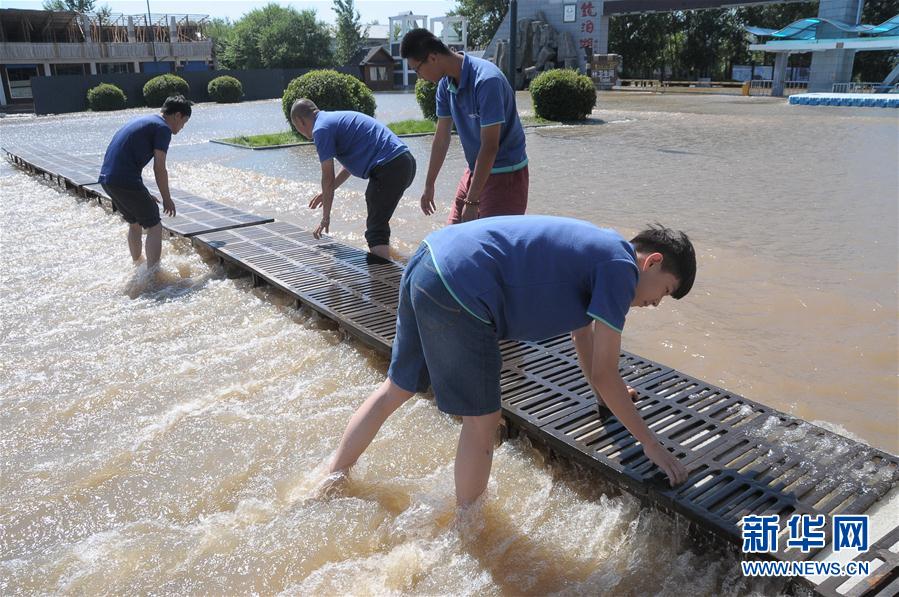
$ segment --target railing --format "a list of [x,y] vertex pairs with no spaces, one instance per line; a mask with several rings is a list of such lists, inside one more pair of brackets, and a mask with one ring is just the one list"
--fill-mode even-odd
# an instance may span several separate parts
[[619,79],[618,87],[623,88],[644,88],[651,89],[678,88],[739,88],[743,85],[742,82],[721,81],[712,81],[707,79],[690,81],[684,80],[637,79]]
[[[772,94],[773,80],[751,80],[749,90],[749,95],[754,96],[769,96]],[[808,81],[785,81],[783,95],[788,96],[794,94],[807,92],[808,88]]]
[[619,86],[623,87],[644,88],[661,88],[661,81],[656,79],[619,79]]
[[149,59],[166,57],[207,59],[211,57],[212,49],[212,41],[198,41],[196,42],[155,43],[155,48],[147,43],[0,43],[0,53],[5,61],[46,61],[79,59],[84,60],[123,59]]
[[885,85],[883,83],[865,82],[852,82],[848,83],[837,83],[833,85],[832,92],[837,93],[899,93],[899,84]]

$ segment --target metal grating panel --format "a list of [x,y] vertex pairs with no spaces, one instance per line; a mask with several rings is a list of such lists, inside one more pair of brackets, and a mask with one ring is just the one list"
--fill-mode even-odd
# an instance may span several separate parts
[[[845,576],[830,577],[815,587],[815,591],[821,595],[828,597],[865,597],[877,595],[881,595],[885,597],[899,595],[899,526],[871,545],[869,550],[855,558],[854,562],[867,561],[874,564],[869,571],[869,575],[853,586],[842,592],[837,590],[851,577]],[[883,563],[878,566],[873,560],[880,559]]]
[[24,145],[11,149],[3,148],[12,161],[21,167],[39,171],[55,178],[59,183],[63,180],[75,186],[79,186],[98,182],[102,159],[95,156],[74,156],[43,145]]
[[402,266],[379,258],[364,251],[341,244],[327,238],[316,240],[309,232],[285,221],[251,227],[200,235],[196,239],[212,248],[220,256],[239,265],[273,285],[287,292],[326,316],[334,319],[368,344],[388,354],[394,337],[399,282],[402,275]]
[[[169,190],[176,205],[176,214],[174,218],[161,214],[163,227],[171,233],[186,237],[209,232],[273,222],[273,218],[260,216],[211,200],[203,198],[182,190],[173,188]],[[84,185],[84,188],[100,197],[102,201],[114,209],[111,200],[100,184]],[[158,190],[154,185],[147,186],[155,196],[159,196]]]
[[[646,359],[622,352],[619,369],[626,382],[639,391],[636,406],[645,421],[670,451],[676,453],[691,474],[687,483],[672,491],[660,470],[644,456],[640,445],[607,409],[598,410],[591,391],[579,373],[574,346],[567,335],[539,343],[505,344],[502,380],[504,411],[524,428],[545,434],[551,446],[618,479],[626,479],[632,491],[653,494],[654,501],[665,504],[734,541],[740,538],[739,520],[746,514],[781,514],[783,533],[790,514],[862,514],[899,480],[899,458],[847,439]],[[782,540],[779,559],[809,558],[816,554],[786,550]]]

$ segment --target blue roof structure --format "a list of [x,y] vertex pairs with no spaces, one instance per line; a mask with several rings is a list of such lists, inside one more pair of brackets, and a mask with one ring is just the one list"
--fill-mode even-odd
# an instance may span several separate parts
[[748,32],[761,37],[770,37],[780,40],[817,40],[817,31],[820,24],[826,23],[845,32],[874,37],[885,37],[899,35],[899,14],[879,25],[868,25],[864,24],[854,25],[835,20],[818,18],[807,18],[796,21],[779,30],[748,26],[743,27]]

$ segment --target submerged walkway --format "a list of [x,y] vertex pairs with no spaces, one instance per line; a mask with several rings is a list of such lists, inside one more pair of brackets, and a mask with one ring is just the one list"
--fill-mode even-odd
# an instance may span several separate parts
[[[838,435],[642,357],[622,351],[619,367],[622,378],[638,391],[637,409],[665,446],[679,457],[689,471],[689,481],[673,490],[630,433],[607,411],[598,409],[593,393],[582,374],[569,335],[534,342],[503,342],[502,413],[513,429],[524,433],[557,454],[582,465],[656,507],[687,518],[693,527],[724,539],[738,550],[742,542],[740,519],[746,515],[780,515],[779,551],[766,557],[782,560],[831,560],[831,516],[871,513],[899,483],[899,458]],[[334,321],[359,340],[388,356],[394,336],[401,266],[327,237],[315,240],[310,232],[287,222],[278,222],[173,189],[179,216],[161,220],[168,232],[186,237],[253,276],[255,281],[270,284]],[[899,588],[899,527],[893,519],[879,535],[872,531],[871,549],[855,560],[873,562],[868,577],[855,577],[844,587],[847,577],[833,577],[824,581],[798,580],[822,595],[896,595]],[[4,149],[13,163],[111,207],[111,203],[97,183],[98,162],[34,147]],[[805,552],[787,548],[787,519],[794,514],[826,515],[826,547]],[[748,559],[762,559],[763,554],[750,554]]]

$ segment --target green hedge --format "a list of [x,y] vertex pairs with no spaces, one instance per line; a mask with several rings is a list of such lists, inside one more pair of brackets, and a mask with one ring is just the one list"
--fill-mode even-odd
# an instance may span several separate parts
[[240,101],[243,96],[243,91],[241,82],[234,77],[225,75],[217,77],[211,80],[207,87],[207,92],[211,99],[218,103],[235,103]]
[[144,85],[143,90],[144,99],[148,107],[161,107],[164,102],[169,96],[182,95],[188,99],[190,91],[189,84],[182,78],[178,76],[170,74],[164,74],[151,79]]
[[437,84],[431,82],[421,78],[416,81],[415,90],[416,99],[425,118],[432,121],[437,121],[436,104],[436,98]]
[[94,111],[106,111],[119,110],[125,108],[127,99],[125,93],[118,87],[112,84],[102,83],[101,84],[88,90],[87,95],[87,99],[90,109]]
[[529,87],[536,115],[549,120],[560,121],[567,121],[584,120],[591,112],[596,103],[596,92],[594,84],[590,78],[569,69],[556,69],[542,72],[531,82]]
[[363,83],[355,77],[332,70],[313,70],[291,81],[284,93],[282,99],[282,105],[285,117],[293,129],[290,119],[290,111],[293,104],[297,99],[307,98],[314,102],[320,110],[349,110],[361,112],[374,117],[376,103],[372,91]]

